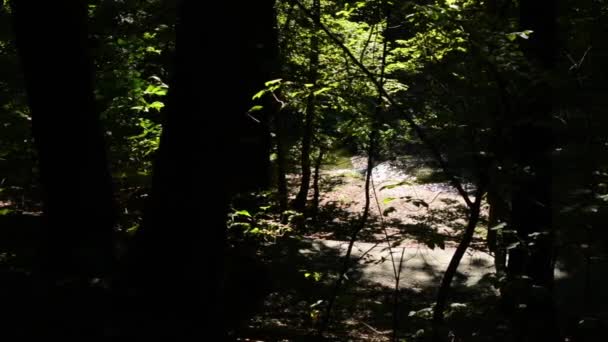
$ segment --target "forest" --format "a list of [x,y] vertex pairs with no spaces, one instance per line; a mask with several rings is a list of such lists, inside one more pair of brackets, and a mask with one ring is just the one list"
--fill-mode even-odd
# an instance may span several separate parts
[[1,0],[0,5],[0,333],[3,340],[48,339],[112,340],[120,338],[217,341],[590,342],[607,340],[608,311],[608,230],[608,161],[608,67],[608,0],[264,0],[235,2],[183,0],[65,0],[49,1]]

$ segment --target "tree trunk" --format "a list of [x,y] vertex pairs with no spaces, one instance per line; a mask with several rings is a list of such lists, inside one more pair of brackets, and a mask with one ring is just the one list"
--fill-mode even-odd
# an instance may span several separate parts
[[274,115],[275,129],[276,149],[277,157],[276,161],[277,167],[277,188],[279,204],[279,207],[281,214],[288,209],[288,192],[286,176],[286,172],[287,164],[286,160],[287,154],[285,136],[284,138],[285,130],[285,124],[283,116],[284,114],[280,110],[276,110]]
[[112,229],[116,213],[101,124],[94,104],[92,63],[87,50],[87,8],[85,2],[75,1],[34,2],[28,1],[13,1],[17,49],[21,59],[32,118],[32,132],[38,154],[41,181],[44,192],[44,213],[47,226],[45,244],[42,249],[43,267],[46,271],[63,273],[94,274],[107,271],[112,257]]
[[304,211],[310,186],[311,174],[311,162],[310,157],[312,142],[314,134],[315,100],[315,91],[318,75],[319,53],[319,39],[318,34],[320,19],[320,0],[314,0],[312,10],[312,18],[313,23],[311,32],[308,83],[313,85],[310,90],[307,100],[304,129],[302,140],[301,169],[302,174],[300,188],[293,204],[294,208],[299,211]]
[[433,333],[434,341],[443,341],[443,336],[442,328],[444,317],[444,311],[447,305],[449,292],[451,284],[461,260],[469,246],[473,238],[474,232],[479,220],[481,200],[483,196],[484,192],[482,185],[478,185],[479,187],[476,193],[475,201],[469,209],[468,222],[461,241],[458,246],[443,276],[439,290],[438,289],[436,304],[433,310]]
[[[269,71],[273,64],[277,43],[274,28],[274,1],[244,3],[236,7],[229,3],[207,3],[191,0],[183,0],[179,8],[176,36],[175,71],[171,81],[161,142],[154,167],[151,196],[144,214],[143,224],[134,241],[130,272],[137,272],[137,285],[143,296],[143,303],[149,306],[149,325],[156,321],[160,336],[221,336],[225,334],[224,309],[224,281],[226,218],[229,200],[232,194],[262,188],[268,179],[269,150],[265,149],[268,137],[265,117],[250,118],[246,113],[251,106],[251,97],[269,78]],[[217,32],[214,21],[201,20],[201,15],[231,18],[233,25],[229,30]],[[232,38],[231,32],[239,33]]]
[[550,159],[553,143],[553,138],[551,129],[552,103],[551,87],[546,74],[553,68],[556,54],[555,40],[556,20],[556,1],[539,2],[529,0],[520,2],[520,28],[533,30],[531,38],[523,43],[523,48],[530,62],[533,81],[525,93],[526,99],[518,117],[514,117],[513,157],[519,171],[513,188],[512,207],[512,225],[517,231],[518,239],[523,242],[518,248],[510,249],[507,270],[510,280],[516,280],[523,276],[530,277],[532,290],[541,291],[542,295],[528,297],[524,303],[510,303],[514,305],[521,304],[527,305],[524,314],[526,318],[522,328],[523,339],[535,340],[556,341],[557,337],[551,292],[553,284],[554,260],[554,248],[552,220],[552,168]]
[[320,149],[317,157],[315,162],[313,182],[313,201],[311,209],[311,217],[314,223],[315,222],[318,214],[319,209],[320,195],[319,183],[320,179],[320,170],[324,154],[324,150]]

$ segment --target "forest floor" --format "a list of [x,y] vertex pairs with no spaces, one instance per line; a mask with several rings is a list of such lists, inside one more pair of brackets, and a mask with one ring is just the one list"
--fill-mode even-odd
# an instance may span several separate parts
[[[404,168],[394,162],[384,162],[377,165],[372,173],[370,217],[366,226],[359,234],[353,249],[350,268],[336,302],[326,339],[338,341],[388,341],[392,338],[395,314],[397,318],[397,336],[408,340],[423,340],[428,332],[431,308],[438,286],[466,224],[466,207],[463,200],[446,182],[438,181],[434,170],[418,167]],[[272,277],[275,281],[275,290],[266,298],[264,311],[252,321],[247,335],[250,341],[307,341],[311,340],[341,267],[353,227],[359,219],[365,203],[365,157],[352,157],[349,163],[326,168],[321,172],[320,209],[316,224],[310,223],[299,233],[299,237],[290,239],[267,256],[272,265]],[[478,303],[484,302],[484,309],[498,298],[493,260],[482,242],[485,234],[486,212],[484,208],[483,218],[472,245],[462,262],[453,285],[452,303],[448,315],[452,323],[463,322],[465,316],[480,315]],[[480,335],[480,325],[459,324],[457,335]],[[397,275],[399,279],[399,292],[395,292]],[[291,177],[292,183],[297,184],[295,177]]]

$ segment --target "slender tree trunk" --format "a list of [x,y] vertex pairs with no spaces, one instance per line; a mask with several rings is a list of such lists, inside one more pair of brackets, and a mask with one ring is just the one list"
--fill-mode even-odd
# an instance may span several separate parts
[[311,217],[315,223],[318,213],[319,209],[320,195],[319,183],[320,179],[320,171],[324,155],[324,150],[320,147],[319,153],[316,158],[314,170],[313,185],[313,201],[311,209]]
[[287,160],[286,161],[287,154],[286,150],[285,131],[284,113],[280,110],[276,110],[274,113],[275,133],[276,149],[277,157],[276,161],[277,167],[277,188],[279,204],[279,208],[281,213],[285,212],[288,208],[288,192],[286,176]]
[[361,230],[364,229],[368,221],[370,209],[370,191],[371,179],[374,166],[374,155],[376,152],[377,134],[378,132],[374,129],[370,134],[370,142],[368,150],[368,158],[366,170],[365,187],[365,202],[364,209],[359,220],[353,230],[351,234],[349,242],[345,256],[343,258],[343,263],[342,268],[335,283],[326,305],[324,314],[319,325],[318,334],[320,337],[326,331],[331,321],[331,314],[337,297],[341,289],[342,283],[347,273],[350,269],[352,260],[351,259],[352,250]]
[[306,205],[310,185],[311,173],[311,163],[310,156],[314,131],[315,104],[316,104],[314,91],[315,91],[318,75],[319,53],[319,38],[318,34],[320,18],[320,0],[314,0],[312,10],[313,15],[311,19],[313,22],[312,29],[312,33],[310,41],[310,50],[308,83],[313,85],[310,90],[307,100],[304,129],[302,140],[301,169],[302,178],[299,191],[294,201],[293,205],[296,210],[303,211]]
[[472,207],[469,208],[469,214],[467,226],[465,229],[463,237],[454,254],[442,279],[433,313],[433,333],[435,341],[443,341],[442,330],[442,326],[444,318],[444,311],[447,305],[448,297],[451,284],[461,261],[472,240],[475,228],[479,220],[481,202],[484,192],[483,186],[478,184],[479,188],[476,192],[476,197]]
[[116,214],[101,125],[94,102],[93,87],[93,66],[87,50],[87,9],[85,1],[59,1],[49,2],[13,1],[17,49],[21,59],[32,118],[32,131],[38,153],[41,181],[44,192],[44,213],[47,225],[46,238],[42,255],[45,271],[78,274],[94,274],[108,270],[112,255],[112,228]]

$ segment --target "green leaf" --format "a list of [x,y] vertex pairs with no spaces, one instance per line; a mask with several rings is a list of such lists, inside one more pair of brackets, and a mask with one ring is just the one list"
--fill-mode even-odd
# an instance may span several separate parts
[[160,55],[162,51],[161,50],[156,48],[152,46],[148,46],[145,51],[148,52],[155,53]]
[[158,101],[154,101],[147,107],[158,110],[159,111],[165,106],[163,102]]
[[323,88],[322,88],[314,92],[313,94],[316,96],[331,89],[330,87],[325,87]]
[[260,234],[261,232],[260,228],[256,227],[257,228],[254,228],[249,231],[248,232],[248,233],[253,234]]
[[150,95],[154,95],[163,96],[167,94],[167,90],[165,87],[161,86],[149,85],[144,92],[144,94]]
[[9,214],[13,211],[7,208],[3,208],[5,209],[0,209],[0,216],[4,216]]
[[259,111],[263,109],[263,106],[259,105],[255,105],[251,107],[248,112],[254,112]]
[[395,200],[397,198],[391,197],[387,197],[389,198],[385,198],[383,201],[383,204],[387,204]]
[[139,227],[139,224],[136,224],[126,230],[126,233],[130,235],[134,235],[137,231]]
[[404,180],[405,181],[403,181],[393,184],[383,186],[379,189],[380,191],[386,189],[392,189],[400,186],[407,185],[412,185],[412,183]]
[[156,33],[145,32],[143,35],[143,39],[150,39],[155,38],[156,34]]
[[252,100],[260,99],[266,92],[268,90],[264,89],[258,92],[254,95],[253,94]]
[[280,79],[276,79],[265,82],[265,86],[268,87],[272,86],[273,85],[280,84],[282,80],[282,79],[278,78]]
[[239,210],[241,211],[237,211],[236,210],[235,215],[240,216],[252,217],[252,215],[246,210]]

